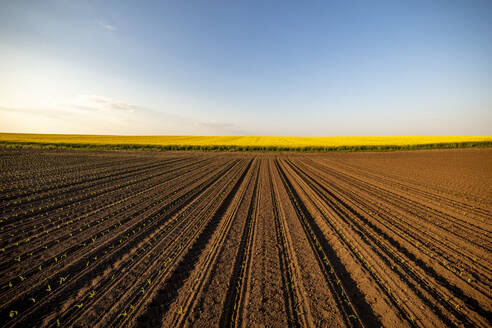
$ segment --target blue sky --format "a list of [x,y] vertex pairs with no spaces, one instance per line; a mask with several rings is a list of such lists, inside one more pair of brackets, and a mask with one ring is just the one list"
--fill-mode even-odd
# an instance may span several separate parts
[[138,1],[79,1],[59,0],[33,1],[0,1],[0,132],[135,134],[335,136],[342,135],[492,135],[492,1],[484,1]]

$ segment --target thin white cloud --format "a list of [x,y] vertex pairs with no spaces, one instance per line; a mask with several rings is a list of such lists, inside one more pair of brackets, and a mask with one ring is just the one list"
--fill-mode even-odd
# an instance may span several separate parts
[[41,114],[46,117],[56,118],[60,118],[71,114],[71,112],[64,111],[57,109],[41,109],[19,108],[14,108],[10,107],[0,106],[0,112],[4,112],[8,113],[9,112],[17,114],[19,113],[28,114],[32,114],[37,115]]
[[105,29],[109,31],[113,31],[112,32],[117,30],[117,28],[115,26],[105,23],[101,21],[99,21],[99,25]]
[[72,106],[78,109],[89,111],[118,112],[134,112],[140,108],[136,105],[121,101],[106,97],[95,95],[79,95],[72,101]]

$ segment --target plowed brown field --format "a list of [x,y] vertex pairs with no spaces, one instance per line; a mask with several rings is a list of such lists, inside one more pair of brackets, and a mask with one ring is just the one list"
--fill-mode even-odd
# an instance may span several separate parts
[[8,327],[381,327],[492,327],[492,149],[435,150],[382,153],[327,153],[323,154],[150,152],[15,150],[0,150],[0,326]]

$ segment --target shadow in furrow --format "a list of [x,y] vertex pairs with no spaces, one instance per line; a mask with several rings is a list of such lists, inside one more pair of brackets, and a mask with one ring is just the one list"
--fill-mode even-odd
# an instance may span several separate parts
[[220,320],[220,327],[224,327],[232,325],[233,316],[235,311],[237,311],[235,301],[241,289],[240,284],[242,267],[244,266],[244,261],[249,250],[248,243],[248,238],[251,227],[249,223],[253,220],[253,212],[255,207],[259,176],[259,172],[258,170],[256,177],[252,198],[248,209],[247,220],[246,220],[240,244],[238,248],[238,252],[231,277],[228,285],[229,287],[227,292],[225,301]]
[[[343,211],[340,206],[326,198],[322,194],[328,195],[331,197],[350,213],[355,216],[365,224],[371,228],[374,232],[385,239],[402,254],[412,261],[426,273],[435,279],[439,284],[453,293],[455,297],[463,301],[468,307],[476,312],[483,317],[486,318],[489,324],[491,324],[492,312],[484,309],[476,299],[465,294],[463,290],[455,285],[451,284],[445,277],[441,275],[421,259],[420,259],[408,249],[373,223],[369,221],[366,217],[359,212],[321,184],[299,171],[299,168],[294,165],[289,163],[296,172],[311,180],[311,184],[315,184],[314,188],[322,191],[321,196],[330,206],[336,210]],[[455,311],[455,309],[450,308],[451,311],[456,313],[462,320],[467,321],[460,312]],[[356,224],[360,229],[364,229],[360,225],[354,222],[349,219],[352,224]]]
[[[311,224],[312,229],[316,237],[327,256],[330,263],[342,282],[351,301],[355,307],[363,324],[368,327],[381,327],[381,323],[371,307],[365,300],[364,294],[363,294],[335,251],[326,239],[323,233],[306,207],[298,194],[288,179],[286,174],[277,162],[276,164],[277,168],[285,183],[286,189],[290,191],[290,195],[294,198],[293,203],[299,205],[293,207],[300,217],[302,214]],[[338,306],[344,307],[343,303]]]
[[146,311],[137,319],[136,326],[148,328],[153,327],[162,327],[163,323],[162,321],[163,317],[162,315],[168,311],[170,306],[177,297],[179,290],[191,273],[200,256],[224,215],[248,172],[253,161],[250,161],[243,173],[214,214],[212,219],[208,222],[206,226],[195,241],[190,249],[184,256],[173,271],[169,278],[165,282],[162,288],[159,289],[151,302],[148,306]]

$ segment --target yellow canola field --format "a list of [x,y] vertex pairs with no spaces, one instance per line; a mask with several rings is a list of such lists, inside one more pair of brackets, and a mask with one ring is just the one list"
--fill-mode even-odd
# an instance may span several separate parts
[[286,147],[290,148],[313,147],[370,146],[376,146],[393,145],[397,146],[448,143],[479,142],[492,142],[492,136],[376,136],[322,137],[285,137],[263,136],[128,136],[106,135],[30,134],[0,133],[0,142],[56,144],[122,145],[144,145],[167,146],[171,145],[182,146],[208,146],[271,147]]

